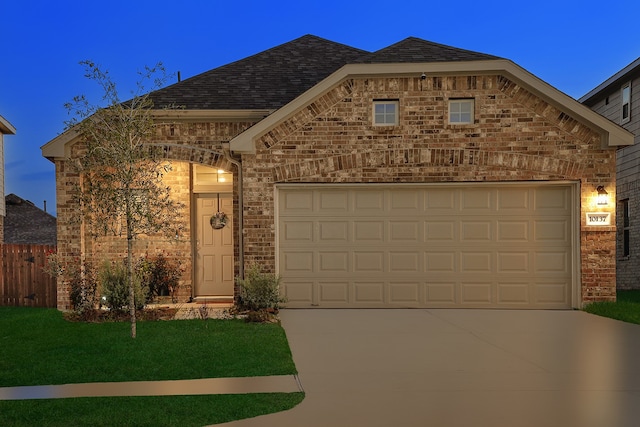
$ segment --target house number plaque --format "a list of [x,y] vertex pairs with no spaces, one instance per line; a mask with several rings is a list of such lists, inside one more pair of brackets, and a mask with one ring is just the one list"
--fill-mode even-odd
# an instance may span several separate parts
[[586,221],[587,225],[592,226],[610,226],[610,213],[605,213],[599,212],[595,213],[591,213],[587,212],[586,215]]

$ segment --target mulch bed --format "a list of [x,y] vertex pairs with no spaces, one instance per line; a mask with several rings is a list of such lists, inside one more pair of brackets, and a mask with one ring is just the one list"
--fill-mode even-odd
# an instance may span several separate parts
[[[111,322],[130,321],[130,313],[126,311],[119,311],[95,309],[85,311],[81,313],[72,311],[64,314],[66,320],[74,322]],[[165,307],[158,307],[156,308],[147,308],[136,311],[136,320],[148,321],[173,320],[178,310],[177,308]]]

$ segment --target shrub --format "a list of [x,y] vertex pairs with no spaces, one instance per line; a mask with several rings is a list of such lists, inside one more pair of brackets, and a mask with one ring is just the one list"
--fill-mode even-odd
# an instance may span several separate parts
[[179,287],[179,281],[183,272],[183,268],[179,263],[170,261],[162,253],[153,258],[145,257],[140,259],[136,266],[136,270],[139,274],[143,287],[148,289],[146,302],[149,303],[159,296],[171,296],[173,302],[177,302],[176,294]]
[[[104,261],[98,274],[103,301],[108,308],[112,310],[129,310],[129,298],[128,275],[126,265],[121,262],[112,263],[108,261]],[[136,309],[141,309],[145,306],[146,297],[137,274],[134,274],[133,281]]]
[[280,303],[285,302],[285,298],[281,297],[279,291],[280,277],[274,274],[262,272],[258,266],[254,265],[245,270],[245,278],[236,278],[240,288],[240,306],[245,309],[252,311],[278,311]]
[[73,310],[81,314],[91,311],[97,306],[98,300],[98,285],[96,277],[95,271],[90,262],[82,262],[76,259],[76,262],[66,266],[63,273],[65,279],[69,285],[70,289],[70,299]]

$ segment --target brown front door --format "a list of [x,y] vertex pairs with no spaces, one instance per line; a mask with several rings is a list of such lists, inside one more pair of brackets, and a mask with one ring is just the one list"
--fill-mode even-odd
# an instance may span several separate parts
[[[195,290],[195,297],[233,297],[234,281],[233,215],[233,203],[232,194],[227,193],[218,194],[200,194],[196,196],[196,248],[195,271],[196,275]],[[210,219],[218,210],[227,214],[228,220],[225,227],[220,229],[214,229],[210,224]]]

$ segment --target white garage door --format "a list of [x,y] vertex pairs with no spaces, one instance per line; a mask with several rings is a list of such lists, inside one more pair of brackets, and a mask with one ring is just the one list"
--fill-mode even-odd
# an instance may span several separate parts
[[498,308],[570,308],[572,280],[572,186],[528,183],[493,185],[450,184],[434,185],[295,185],[279,186],[277,190],[277,238],[278,269],[289,307],[475,307]]

